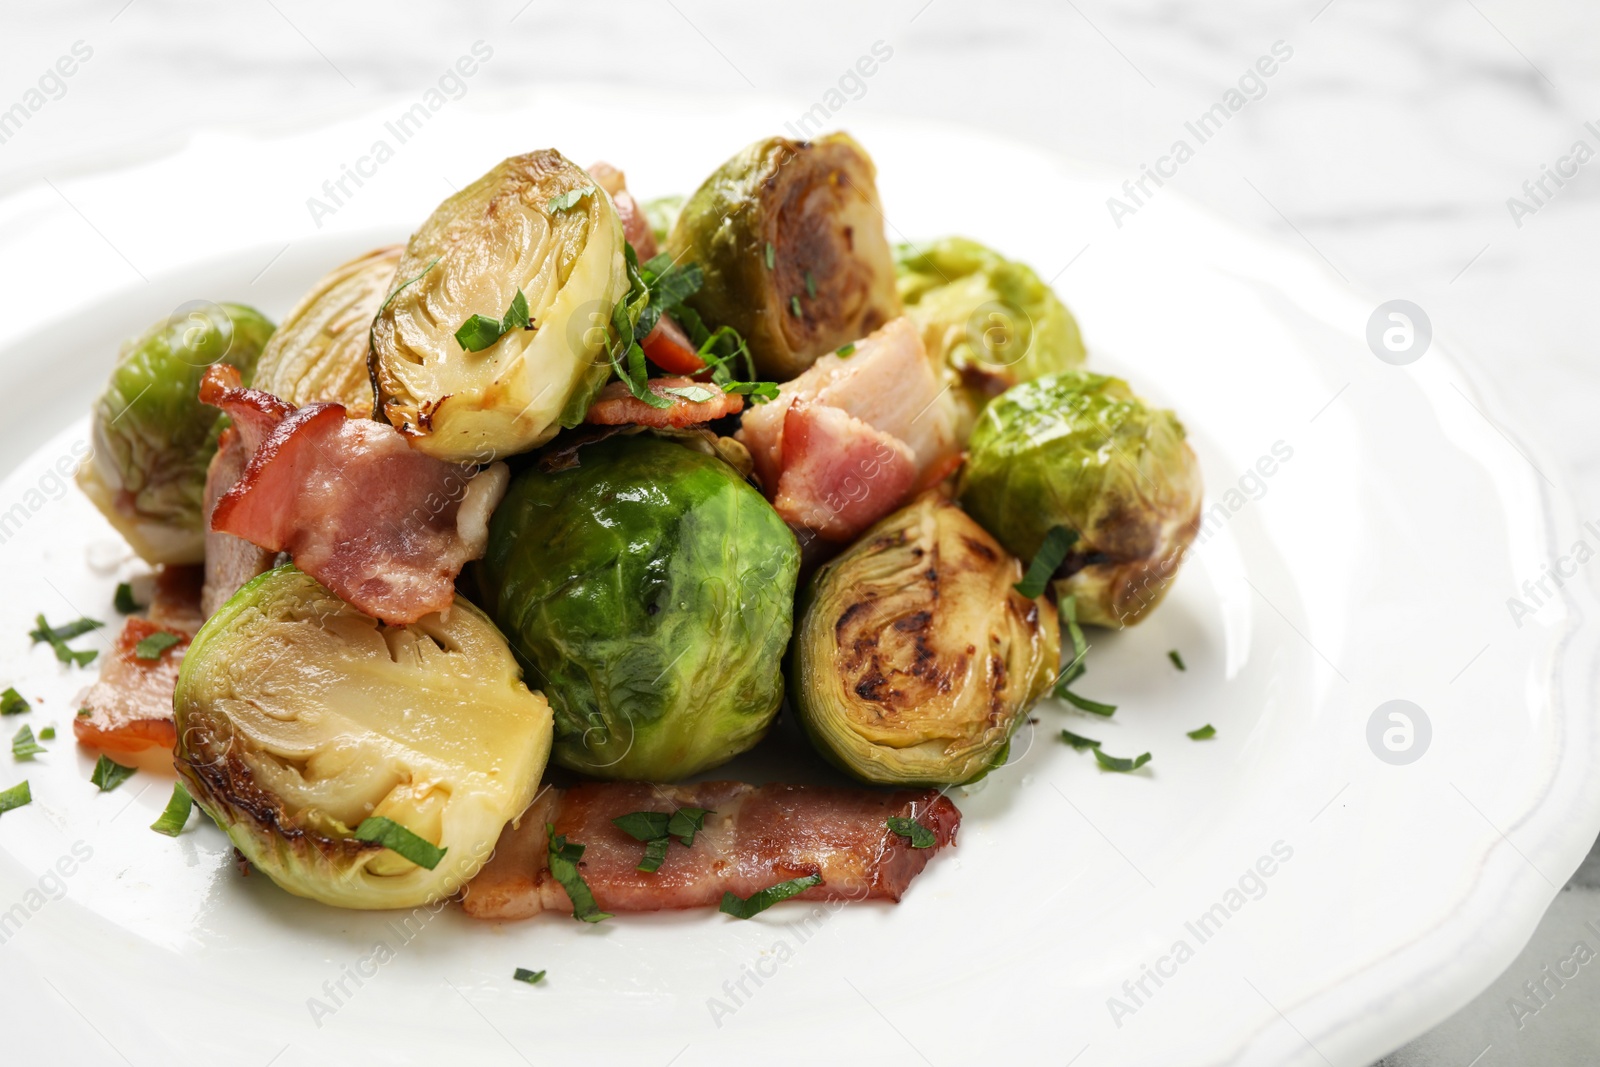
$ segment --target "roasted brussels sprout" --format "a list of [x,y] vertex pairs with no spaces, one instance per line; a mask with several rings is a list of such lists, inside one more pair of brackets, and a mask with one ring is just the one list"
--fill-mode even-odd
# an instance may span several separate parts
[[[405,626],[387,626],[355,610],[292,565],[254,578],[203,626],[184,656],[174,700],[178,736],[177,765],[195,799],[250,861],[290,893],[338,906],[366,909],[412,907],[453,894],[486,862],[504,825],[525,809],[535,794],[551,744],[551,711],[542,696],[527,689],[505,640],[483,613],[459,596],[451,610]],[[386,818],[445,853],[431,869],[367,839],[362,823]]]
[[1162,599],[1199,527],[1203,487],[1197,459],[1186,442],[1184,428],[1173,412],[1149,408],[1120,379],[1083,371],[1069,371],[1015,386],[985,407],[971,438],[959,496],[969,513],[1018,556],[1030,561],[1051,528],[1059,524],[1078,536],[1055,575],[1058,594],[1075,596],[1079,621],[1115,628],[1135,624]]
[[1023,566],[956,505],[937,493],[927,493],[866,531],[857,543],[816,572],[807,589],[791,658],[793,701],[804,729],[821,752],[841,768],[868,782],[895,785],[945,786],[972,782],[1006,759],[1010,737],[1027,712],[1053,685],[1060,656],[1060,628],[1055,610],[1045,599],[1030,600],[1012,588],[1023,576]]
[[1044,374],[1074,369],[1083,363],[1086,353],[1075,319],[1056,295],[1027,265],[1007,260],[989,248],[965,238],[948,237],[921,248],[903,244],[897,248],[898,290],[908,313],[920,327],[926,347],[960,376],[974,411],[1004,389]]
[[675,194],[655,198],[645,202],[642,206],[653,235],[658,244],[664,246],[685,202],[685,196]]
[[782,699],[781,659],[791,631],[799,552],[795,537],[763,498],[724,461],[650,435],[611,438],[580,450],[577,466],[549,474],[532,468],[517,476],[491,521],[489,547],[477,573],[485,604],[556,711],[555,762],[600,777],[675,781],[721,763],[756,744],[772,723]]
[[[611,201],[586,173],[552,149],[510,158],[440,205],[409,242],[396,274],[394,289],[373,323],[370,367],[384,417],[425,453],[452,462],[480,462],[530,449],[580,421],[610,373],[605,326],[617,301],[628,291],[622,227]],[[473,326],[494,325],[489,337],[457,336]]]
[[91,409],[92,454],[77,471],[79,486],[147,563],[197,563],[204,557],[202,502],[207,466],[215,451],[221,415],[198,399],[198,385],[208,366],[221,361],[237,367],[247,384],[274,326],[258,312],[242,305],[196,301],[186,305],[123,347],[107,387]]
[[900,313],[892,254],[885,236],[873,165],[867,153],[849,136],[838,132],[808,143],[772,137],[747,147],[712,174],[685,203],[668,239],[667,249],[676,259],[700,264],[706,284],[686,302],[710,327],[731,326],[746,339],[760,376],[781,381],[796,377],[822,354],[864,336]]
[[367,366],[369,334],[373,318],[392,289],[403,246],[391,246],[373,251],[338,267],[319,280],[282,322],[259,358],[254,385],[297,407],[322,400],[342,403],[351,417],[368,418],[372,415],[373,389]]

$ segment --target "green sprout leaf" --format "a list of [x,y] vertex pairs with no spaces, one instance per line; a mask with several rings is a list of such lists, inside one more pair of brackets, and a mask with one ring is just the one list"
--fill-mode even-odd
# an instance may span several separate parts
[[149,828],[154,831],[170,837],[177,837],[185,826],[192,809],[192,799],[183,783],[179,782],[174,785],[173,793],[163,813]]
[[116,611],[124,615],[129,615],[141,610],[142,606],[135,600],[130,583],[124,582],[118,584],[115,591],[113,603]]
[[529,329],[531,322],[526,298],[522,290],[518,288],[509,308],[502,319],[498,320],[475,313],[459,327],[454,336],[464,350],[473,352],[482,351],[495,343],[505,334],[517,328]]
[[1206,740],[1215,737],[1217,730],[1210,724],[1208,723],[1203,726],[1194,730],[1187,732],[1186,736],[1194,740]]
[[9,687],[0,693],[0,717],[25,713],[31,710],[31,704],[13,687]]
[[1099,749],[1101,741],[1094,740],[1064,729],[1061,732],[1061,739],[1076,750],[1081,751],[1087,749]]
[[747,898],[741,898],[730,892],[725,892],[720,903],[719,911],[741,919],[749,919],[775,904],[793,897],[822,882],[821,874],[813,874],[780,883],[761,890]]
[[547,211],[552,214],[570,209],[595,191],[595,186],[591,184],[580,187],[554,197],[547,202]]
[[514,980],[531,984],[535,984],[541,981],[545,976],[547,972],[543,970],[534,971],[519,967],[514,970]]
[[1168,651],[1168,658],[1179,671],[1186,671],[1186,666],[1179,652],[1175,649]]
[[376,843],[425,869],[433,870],[448,851],[448,848],[440,848],[401,825],[385,817],[368,817],[357,827],[353,836],[358,840]]
[[122,765],[111,760],[103,754],[99,757],[89,780],[98,787],[101,792],[108,792],[116,789],[136,773],[137,768]]
[[936,842],[935,835],[914,818],[888,817],[886,822],[887,828],[897,835],[907,840],[913,849],[921,849],[932,847]]
[[68,647],[67,642],[104,625],[101,621],[85,618],[81,618],[58,627],[51,627],[43,614],[36,615],[36,627],[28,633],[32,643],[46,643],[50,644],[59,662],[86,666],[94,660],[98,654],[96,650],[75,651]]
[[47,750],[37,743],[30,727],[25,723],[14,737],[12,743],[12,752],[15,760],[32,760],[37,754],[44,754]]
[[158,661],[166,650],[180,643],[183,639],[178,635],[163,631],[153,633],[139,641],[136,645],[134,651],[134,658],[145,661]]
[[1150,761],[1152,757],[1150,752],[1146,752],[1132,759],[1122,758],[1108,755],[1097,747],[1092,750],[1095,757],[1100,766],[1105,770],[1123,773],[1135,771]]
[[585,846],[577,843],[569,843],[564,835],[555,834],[553,824],[546,823],[549,843],[548,865],[551,872],[566,892],[573,906],[573,918],[586,922],[597,923],[613,916],[600,910],[591,891],[578,869],[578,863],[585,850]]
[[1036,598],[1043,593],[1051,577],[1060,566],[1072,546],[1079,539],[1076,531],[1057,525],[1049,530],[1029,566],[1023,580],[1014,586],[1017,592],[1030,599]]
[[28,781],[25,780],[17,785],[0,792],[0,814],[30,804],[32,799]]

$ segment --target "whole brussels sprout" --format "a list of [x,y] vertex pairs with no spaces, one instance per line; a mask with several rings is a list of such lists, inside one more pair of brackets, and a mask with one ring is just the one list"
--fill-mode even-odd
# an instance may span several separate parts
[[[504,825],[523,811],[535,795],[551,744],[551,711],[542,696],[527,689],[505,640],[482,612],[458,595],[451,610],[405,626],[388,626],[357,611],[291,565],[260,575],[235,594],[199,631],[183,659],[174,700],[178,741],[176,765],[195,799],[247,858],[286,891],[336,906],[367,909],[413,907],[457,893],[486,861]],[[431,869],[356,835],[367,818],[390,820],[445,852]]]
[[1203,488],[1197,459],[1186,442],[1184,428],[1173,412],[1149,408],[1120,378],[1072,370],[1013,387],[984,408],[971,438],[959,496],[969,513],[1016,555],[1031,560],[1054,525],[1074,530],[1078,539],[1056,573],[1057,594],[1075,596],[1079,621],[1111,627],[1134,625],[1163,597],[1199,527]]
[[667,781],[695,774],[752,747],[770,727],[783,697],[781,660],[791,632],[799,550],[795,537],[760,494],[721,460],[650,435],[611,438],[580,450],[577,466],[553,473],[527,469],[515,479],[491,521],[488,549],[477,572],[485,603],[556,712],[555,763],[599,777]]
[[[441,204],[410,240],[397,270],[394,290],[373,322],[370,368],[383,416],[425,453],[450,462],[484,462],[543,444],[563,428],[577,425],[609,375],[607,322],[615,305],[628,291],[622,226],[612,202],[587,173],[550,149],[508,159]],[[460,333],[476,325],[493,327],[485,338]]]
[[921,329],[925,346],[960,376],[975,411],[1005,388],[1046,374],[1073,369],[1084,363],[1085,350],[1075,318],[1046,283],[1027,265],[1008,260],[979,243],[960,237],[947,237],[921,248],[901,244],[896,250],[899,293],[908,313]]
[[841,768],[867,782],[900,786],[945,786],[973,782],[1004,761],[1013,732],[1029,710],[1053,686],[1060,656],[1060,627],[1055,609],[1044,599],[1027,599],[1012,587],[1023,577],[1023,566],[954,503],[931,491],[871,527],[851,548],[822,567],[809,583],[792,653],[792,698],[802,725],[818,749]]
[[666,244],[675,260],[699,263],[704,273],[704,286],[685,302],[711,327],[732,326],[746,339],[759,376],[781,381],[796,377],[823,354],[866,335],[901,313],[891,250],[886,239],[872,160],[850,136],[838,132],[808,143],[774,137],[752,144],[719,167],[684,204]]
[[106,389],[91,408],[92,453],[76,473],[79,486],[143,559],[152,564],[198,563],[204,556],[203,496],[206,473],[223,421],[217,410],[198,401],[198,383],[211,363],[223,362],[238,368],[246,384],[251,380],[259,356],[274,326],[256,310],[237,304],[194,301],[124,345]]
[[374,394],[367,366],[369,334],[373,318],[392,289],[403,246],[379,248],[338,267],[319,280],[282,322],[262,353],[256,368],[254,385],[297,407],[322,400],[344,404],[350,417],[371,418]]

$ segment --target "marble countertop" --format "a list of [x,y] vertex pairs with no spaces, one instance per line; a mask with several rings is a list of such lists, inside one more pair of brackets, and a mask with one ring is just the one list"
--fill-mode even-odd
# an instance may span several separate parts
[[[478,73],[474,92],[548,81],[597,80],[735,95],[756,92],[822,102],[846,128],[853,112],[922,115],[964,122],[1128,173],[1130,209],[1138,210],[1140,178],[1154,167],[1173,189],[1240,225],[1304,248],[1373,300],[1409,299],[1482,368],[1510,419],[1531,431],[1574,488],[1583,514],[1600,514],[1600,438],[1591,429],[1600,397],[1600,370],[1584,308],[1600,284],[1600,265],[1585,234],[1600,238],[1600,94],[1600,7],[1502,0],[1315,0],[1203,4],[1190,0],[1045,0],[825,2],[781,10],[725,0],[622,0],[591,6],[540,0],[471,0],[450,4],[251,0],[228,6],[146,0],[34,4],[0,0],[0,195],[45,179],[169,152],[199,129],[287,130],[352,115],[425,88],[477,38],[491,42],[497,58]],[[1454,1018],[1381,1061],[1389,1067],[1588,1063],[1600,1058],[1600,981],[1586,972],[1536,999],[1526,990],[1600,925],[1600,858],[1592,854],[1512,968]],[[1244,100],[1225,126],[1196,131],[1193,124],[1231,90]],[[848,75],[865,54],[882,57],[870,78]],[[1176,141],[1194,150],[1175,163]]]

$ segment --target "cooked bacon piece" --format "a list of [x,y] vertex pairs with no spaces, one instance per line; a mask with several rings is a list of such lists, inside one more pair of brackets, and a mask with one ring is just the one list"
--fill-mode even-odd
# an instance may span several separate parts
[[[474,474],[471,467],[450,465],[412,449],[394,428],[376,421],[347,419],[345,409],[337,403],[316,403],[285,414],[260,438],[237,483],[220,497],[209,521],[213,531],[236,535],[266,550],[289,552],[298,566],[361,611],[393,624],[412,622],[453,603],[455,577],[466,562],[480,556],[486,546],[488,517],[504,492],[510,474],[502,462]],[[200,398],[233,415],[246,442],[269,418],[263,392],[239,388],[239,372],[219,363],[206,371]]]
[[[955,408],[947,380],[928,354],[913,323],[902,316],[857,343],[848,358],[828,353],[798,378],[781,385],[778,399],[748,411],[736,436],[752,453],[758,476],[778,511],[792,525],[812,530],[828,540],[846,540],[905,502],[923,475],[946,464],[959,448]],[[861,485],[871,486],[863,497]]]
[[[78,709],[87,709],[89,716],[79,714],[72,727],[80,743],[108,751],[130,753],[153,747],[173,749],[176,739],[173,717],[173,696],[180,665],[193,633],[137,616],[127,619],[110,655],[105,659],[99,680],[78,696]],[[134,655],[139,642],[159,632],[176,634],[181,641],[163,651],[156,660],[143,660]]]
[[244,440],[237,426],[229,426],[220,436],[218,449],[208,468],[203,500],[203,513],[207,518],[205,541],[204,581],[200,602],[205,617],[212,615],[236,592],[253,578],[271,569],[276,553],[257,546],[239,537],[211,529],[210,519],[220,499],[238,482],[244,471],[248,457]]
[[[488,919],[521,919],[545,910],[570,913],[571,901],[547,869],[548,823],[569,841],[586,846],[579,869],[601,909],[614,913],[716,907],[726,891],[744,898],[777,883],[818,873],[823,882],[799,895],[798,899],[899,899],[934,853],[953,843],[961,814],[950,800],[934,790],[907,790],[885,793],[862,789],[774,784],[762,786],[723,781],[676,787],[633,782],[583,784],[565,791],[546,789],[518,822],[503,832],[491,860],[468,886],[463,905],[471,916]],[[613,826],[611,819],[637,811],[671,812],[683,806],[711,809],[691,848],[672,840],[664,863],[654,874],[637,871],[645,845]],[[886,819],[896,816],[915,818],[936,835],[935,846],[917,850],[887,828]]]
[[158,567],[153,577],[152,593],[146,614],[150,621],[167,630],[191,634],[197,632],[206,619],[201,610],[203,568],[198,565],[163,565]]
[[588,167],[588,173],[611,197],[623,226],[625,237],[632,246],[641,264],[658,254],[658,247],[648,220],[637,202],[626,189],[624,172],[604,162],[598,162]]
[[693,374],[705,369],[706,363],[700,357],[695,347],[674,319],[663,314],[641,344],[646,357],[658,367],[675,374]]
[[784,423],[784,462],[772,499],[775,509],[788,523],[813,531],[826,540],[848,540],[908,497],[918,475],[912,451],[902,440],[872,428],[839,408],[800,400],[790,405]]
[[[671,407],[656,408],[632,396],[624,382],[613,382],[605,387],[588,411],[585,421],[592,424],[607,425],[633,424],[658,427],[687,427],[739,412],[743,407],[743,398],[737,394],[725,393],[713,383],[704,383],[681,377],[649,379],[648,386],[651,392],[671,402]],[[705,391],[710,397],[704,400],[693,400],[666,391],[673,388]]]

